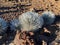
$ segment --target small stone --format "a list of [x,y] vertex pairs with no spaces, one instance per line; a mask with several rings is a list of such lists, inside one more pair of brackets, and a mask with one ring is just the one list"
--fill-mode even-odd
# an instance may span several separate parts
[[2,37],[3,36],[0,36],[0,40]]

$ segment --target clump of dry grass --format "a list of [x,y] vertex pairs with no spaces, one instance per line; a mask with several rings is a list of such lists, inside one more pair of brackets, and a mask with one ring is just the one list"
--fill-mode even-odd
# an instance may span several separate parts
[[47,25],[51,25],[55,20],[55,14],[53,12],[49,11],[46,11],[42,13],[42,17],[44,21],[44,24]]
[[7,28],[7,22],[2,18],[0,18],[0,34],[4,34],[6,32]]
[[21,24],[21,29],[25,31],[34,31],[40,28],[42,28],[44,21],[43,23],[43,18],[39,16],[39,14],[35,12],[25,12],[27,13],[23,13],[23,14],[19,16],[19,20]]
[[14,19],[10,21],[10,26],[11,30],[15,30],[16,31],[18,29],[20,29],[19,20],[18,19]]

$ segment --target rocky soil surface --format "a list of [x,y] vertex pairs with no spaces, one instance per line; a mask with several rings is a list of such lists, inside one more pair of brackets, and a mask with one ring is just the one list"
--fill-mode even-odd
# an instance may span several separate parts
[[[55,21],[52,25],[44,27],[45,28],[39,29],[41,31],[33,32],[28,32],[30,33],[23,32],[23,33],[18,31],[14,32],[16,31],[10,31],[10,29],[8,28],[9,31],[5,32],[7,33],[2,36],[0,36],[0,45],[60,45],[60,0],[35,0],[37,1],[33,0],[31,1],[31,5],[26,6],[28,5],[19,5],[16,7],[3,7],[1,8],[0,6],[0,18],[4,18],[5,20],[9,22],[10,21],[16,18],[18,18],[18,16],[25,12],[29,11],[31,9],[32,11],[32,9],[38,13],[40,14],[45,11],[47,10],[52,11],[55,13],[56,17]],[[3,2],[3,4],[4,4],[4,3]],[[5,10],[6,10],[6,11],[5,12]],[[48,31],[47,32],[47,30],[48,30]]]

